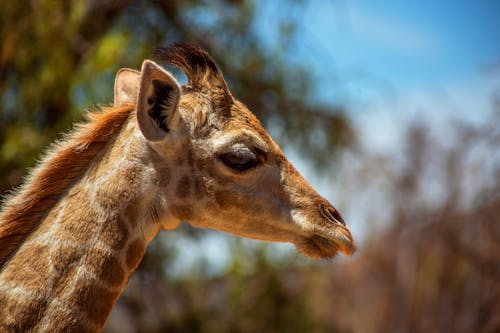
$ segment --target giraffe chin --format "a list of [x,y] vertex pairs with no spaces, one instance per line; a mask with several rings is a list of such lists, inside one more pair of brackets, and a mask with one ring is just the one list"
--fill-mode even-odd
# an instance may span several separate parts
[[323,234],[318,234],[308,237],[304,237],[298,240],[294,243],[298,251],[310,258],[315,259],[327,259],[335,257],[339,251],[347,255],[352,255],[355,251],[355,246],[349,231],[345,232],[338,232]]

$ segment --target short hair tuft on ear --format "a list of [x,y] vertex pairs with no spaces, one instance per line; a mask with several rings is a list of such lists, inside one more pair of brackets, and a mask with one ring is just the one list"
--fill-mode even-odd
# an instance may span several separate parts
[[174,44],[167,47],[159,47],[155,49],[154,54],[160,60],[166,61],[182,69],[188,77],[189,83],[193,88],[198,89],[205,86],[222,88],[227,96],[231,95],[222,74],[213,58],[203,49],[197,46],[182,44]]

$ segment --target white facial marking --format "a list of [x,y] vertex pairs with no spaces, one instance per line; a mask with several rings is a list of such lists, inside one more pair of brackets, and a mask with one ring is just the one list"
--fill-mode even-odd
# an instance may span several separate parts
[[301,213],[297,210],[295,210],[295,209],[291,211],[291,215],[294,222],[299,226],[306,230],[308,225],[307,218]]

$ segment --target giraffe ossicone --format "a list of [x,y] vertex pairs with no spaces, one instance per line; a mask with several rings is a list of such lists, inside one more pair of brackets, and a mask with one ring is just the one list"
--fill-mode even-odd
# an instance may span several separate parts
[[208,53],[197,47],[178,44],[155,50],[158,58],[181,68],[188,77],[187,85],[180,85],[171,74],[150,60],[144,61],[141,70],[121,69],[115,79],[114,105],[90,115],[87,122],[78,126],[66,139],[55,144],[19,190],[7,200],[0,215],[0,332],[33,331],[37,332],[88,331],[101,331],[116,300],[143,256],[148,244],[161,229],[174,229],[183,221],[197,227],[217,229],[243,237],[275,242],[291,242],[301,252],[310,258],[331,258],[339,251],[349,255],[356,249],[351,233],[336,209],[310,186],[291,164],[254,115],[231,94],[222,74]]

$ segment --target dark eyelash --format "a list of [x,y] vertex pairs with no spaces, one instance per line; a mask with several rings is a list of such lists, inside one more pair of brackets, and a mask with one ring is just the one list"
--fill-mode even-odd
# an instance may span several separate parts
[[254,150],[230,152],[218,156],[219,160],[228,167],[237,172],[242,173],[255,168],[261,164],[265,161],[265,156],[264,152],[259,149],[254,149]]
[[260,164],[260,161],[256,158],[245,161],[242,163],[238,163],[237,158],[240,158],[239,157],[231,153],[227,153],[229,154],[225,154],[219,155],[219,159],[227,166],[232,169],[241,173],[247,171],[256,167]]

